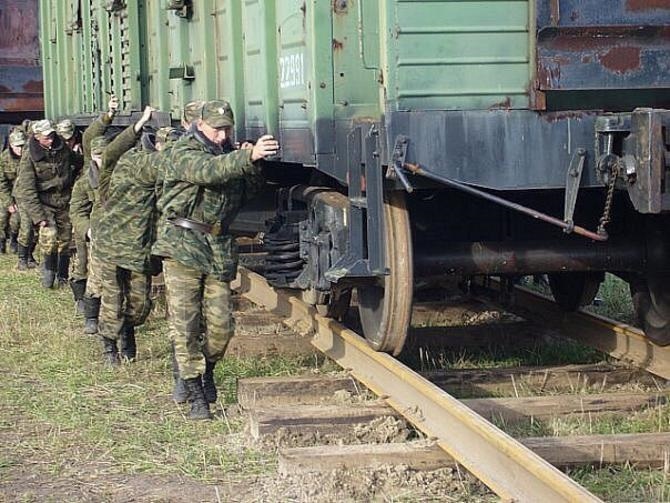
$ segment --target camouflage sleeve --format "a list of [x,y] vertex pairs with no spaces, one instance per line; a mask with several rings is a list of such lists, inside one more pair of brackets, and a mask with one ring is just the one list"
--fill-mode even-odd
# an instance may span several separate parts
[[26,212],[33,223],[36,224],[43,220],[47,220],[46,214],[39,199],[36,187],[36,175],[34,166],[31,158],[28,152],[25,152],[21,159],[15,184],[13,193],[18,205]]
[[113,170],[121,156],[135,145],[138,135],[134,130],[134,124],[127,128],[120,134],[105,148],[102,159],[102,163],[99,175],[99,192],[101,201],[106,201],[111,177]]
[[5,174],[5,168],[7,161],[7,151],[3,151],[0,155],[0,208],[6,208],[11,205],[12,201],[12,188],[11,184],[7,178]]
[[157,179],[157,169],[159,165],[158,158],[159,153],[143,152],[137,166],[135,174],[137,181],[141,184],[148,187],[155,186]]
[[180,154],[177,150],[173,154],[172,160],[176,160],[170,170],[170,178],[187,182],[198,185],[223,184],[229,181],[243,177],[259,175],[260,167],[251,162],[251,150],[244,149],[217,156],[197,151],[190,151]]
[[83,134],[82,141],[83,156],[84,160],[90,159],[90,146],[93,139],[104,134],[108,126],[111,124],[112,120],[106,112],[87,127]]
[[76,181],[73,188],[71,197],[69,214],[75,236],[79,242],[84,242],[86,238],[86,234],[90,225],[90,215],[92,208],[92,202],[89,197],[89,182],[88,177],[84,174]]

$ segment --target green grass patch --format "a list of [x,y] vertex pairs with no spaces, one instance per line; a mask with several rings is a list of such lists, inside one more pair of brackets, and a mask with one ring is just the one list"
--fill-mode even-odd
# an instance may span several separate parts
[[235,403],[236,379],[241,377],[295,375],[321,368],[324,360],[292,358],[227,358],[216,367],[216,378],[220,391],[220,400],[216,405],[217,419],[205,423],[186,420],[188,406],[175,404],[171,399],[172,380],[167,324],[162,315],[165,311],[158,308],[138,334],[138,361],[113,370],[103,366],[99,338],[82,335],[83,319],[75,317],[70,289],[45,290],[40,287],[38,271],[20,273],[15,270],[15,256],[0,256],[0,369],[6,379],[0,390],[0,434],[3,440],[3,453],[0,459],[0,473],[29,459],[54,475],[66,475],[89,464],[97,471],[118,473],[183,474],[204,482],[220,481],[227,473],[242,477],[268,472],[276,466],[275,453],[248,444],[246,435],[241,432],[242,423],[229,404]]

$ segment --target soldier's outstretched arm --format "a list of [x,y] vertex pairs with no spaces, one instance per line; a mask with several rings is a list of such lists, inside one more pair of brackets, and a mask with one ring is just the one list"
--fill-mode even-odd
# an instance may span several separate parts
[[23,155],[19,166],[17,179],[16,179],[13,193],[18,205],[25,210],[34,224],[47,220],[46,214],[39,199],[36,187],[36,178],[34,166],[29,154],[27,153]]
[[108,127],[112,122],[115,115],[118,109],[118,99],[112,94],[108,103],[108,111],[103,114],[88,126],[84,132],[82,139],[82,147],[84,159],[90,159],[90,145],[92,140],[97,137],[103,135]]
[[230,153],[216,156],[199,151],[173,152],[172,163],[165,178],[184,181],[198,185],[217,185],[248,176],[256,176],[260,171],[260,167],[251,162],[251,150],[238,150]]
[[150,106],[146,106],[142,116],[135,124],[129,126],[110,143],[104,150],[99,175],[99,191],[101,200],[106,202],[111,176],[113,171],[121,156],[134,146],[141,132],[143,127],[149,120],[154,109]]

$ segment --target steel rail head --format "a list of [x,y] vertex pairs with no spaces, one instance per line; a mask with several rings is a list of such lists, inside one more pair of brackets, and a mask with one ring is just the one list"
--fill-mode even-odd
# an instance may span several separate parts
[[601,501],[566,475],[442,390],[405,366],[389,355],[373,351],[364,339],[335,321],[317,314],[315,310],[291,294],[273,290],[261,276],[241,268],[233,287],[251,300],[294,320],[305,319],[313,334],[312,344],[352,374],[358,380],[379,396],[428,436],[435,439],[442,449],[506,501],[525,502],[594,502]]

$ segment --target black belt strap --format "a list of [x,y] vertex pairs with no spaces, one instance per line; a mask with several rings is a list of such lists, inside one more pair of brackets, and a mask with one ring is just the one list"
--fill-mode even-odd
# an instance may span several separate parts
[[224,230],[219,222],[213,225],[182,217],[172,217],[167,220],[173,225],[183,228],[197,231],[215,236],[219,236],[223,234]]

